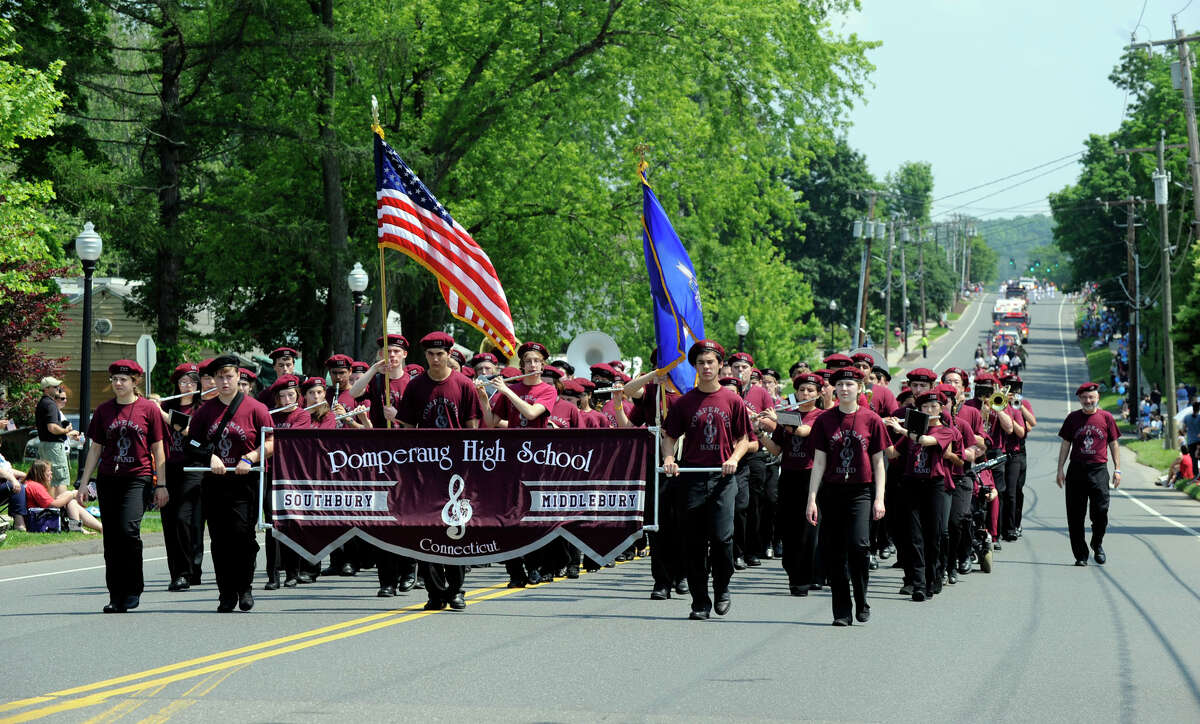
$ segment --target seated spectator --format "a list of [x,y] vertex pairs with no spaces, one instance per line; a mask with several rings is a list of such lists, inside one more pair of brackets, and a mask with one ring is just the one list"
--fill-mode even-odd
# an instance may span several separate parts
[[1167,478],[1163,484],[1168,487],[1174,487],[1176,480],[1182,480],[1189,483],[1195,476],[1193,459],[1186,445],[1180,447],[1180,455],[1171,465]]
[[83,528],[90,529],[81,531],[88,535],[103,531],[101,523],[77,502],[75,491],[65,492],[53,498],[47,488],[53,477],[51,462],[39,459],[31,465],[23,485],[27,508],[55,508],[65,510],[69,519],[80,523]]
[[9,515],[13,518],[13,530],[26,531],[25,519],[26,511],[24,490],[20,482],[25,479],[26,474],[13,468],[9,462],[0,454],[0,504],[9,504]]
[[1154,413],[1151,418],[1148,434],[1150,438],[1160,438],[1162,434],[1163,424],[1162,416],[1158,413]]
[[1129,422],[1129,405],[1127,399],[1122,399],[1121,406],[1121,418],[1123,422]]

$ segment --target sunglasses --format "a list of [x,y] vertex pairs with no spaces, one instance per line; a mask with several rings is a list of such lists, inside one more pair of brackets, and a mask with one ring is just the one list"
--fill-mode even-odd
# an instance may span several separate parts
[[54,397],[56,400],[65,401],[67,400],[67,396],[63,395],[59,396]]

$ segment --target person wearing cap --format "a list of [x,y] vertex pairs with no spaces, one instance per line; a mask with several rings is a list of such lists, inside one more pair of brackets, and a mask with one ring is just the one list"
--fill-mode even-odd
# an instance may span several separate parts
[[[1013,422],[1006,409],[999,411],[992,408],[988,399],[992,397],[996,384],[996,378],[989,373],[983,372],[976,375],[974,381],[975,397],[965,402],[963,407],[973,407],[979,411],[986,448],[985,460],[993,460],[1004,453],[1004,437],[1012,432]],[[989,470],[991,482],[998,496],[993,503],[997,511],[997,530],[991,531],[994,541],[993,545],[995,550],[1001,550],[1000,535],[1003,531],[1004,507],[1002,502],[1007,489],[1006,461]]]
[[334,354],[325,360],[325,368],[329,377],[327,394],[332,405],[340,403],[347,410],[355,408],[354,399],[348,393],[352,384],[351,377],[352,358],[344,354]]
[[578,383],[581,390],[580,407],[584,427],[594,429],[611,429],[609,418],[601,410],[602,405],[595,398],[593,394],[597,387],[596,383],[589,379],[577,378]]
[[809,525],[804,519],[810,483],[813,455],[812,425],[824,411],[817,406],[823,381],[819,376],[810,372],[798,372],[792,381],[797,394],[800,425],[777,425],[769,435],[762,438],[764,445],[769,454],[781,456],[777,524],[782,543],[782,563],[788,577],[789,591],[794,596],[806,596],[815,582],[816,544],[819,527]]
[[55,398],[63,384],[61,380],[51,375],[41,378],[40,384],[43,394],[35,408],[35,424],[37,429],[39,458],[51,463],[52,479],[49,491],[54,498],[67,491],[70,484],[70,475],[67,452],[65,444],[69,436],[78,439],[79,433],[73,430],[70,422],[64,418],[60,409],[55,402]]
[[[295,374],[295,365],[299,355],[298,351],[290,347],[283,346],[275,349],[268,353],[268,357],[272,360],[273,369],[277,378],[286,375]],[[260,392],[257,396],[258,401],[269,408],[272,404],[272,397],[269,387]],[[202,364],[202,369],[206,366]]]
[[1009,536],[1006,540],[1017,540],[1022,536],[1023,492],[1027,475],[1026,441],[1031,431],[1037,423],[1031,403],[1023,395],[1023,381],[1016,373],[1010,373],[1003,381],[1010,389],[1009,413],[1014,423],[1014,434],[1006,437],[1005,450],[1009,457],[1006,463],[1006,483],[1011,494],[1008,512],[1007,528]]
[[313,376],[303,380],[299,383],[300,404],[310,415],[312,429],[336,429],[342,426],[336,417],[347,412],[338,402],[331,407],[327,398],[329,393],[324,377]]
[[[970,556],[972,552],[974,536],[971,508],[974,494],[983,491],[989,496],[989,508],[992,487],[991,471],[980,471],[973,479],[967,475],[964,465],[962,485],[959,480],[957,469],[951,469],[956,486],[948,528],[949,539],[947,569],[957,560],[957,571],[959,576],[971,573]],[[964,440],[964,460],[971,463],[984,461],[987,448],[980,408],[966,404],[971,393],[968,373],[961,368],[949,367],[941,375],[943,384],[953,390],[952,420],[959,428]],[[984,486],[990,487],[989,491],[975,490]],[[998,499],[995,503],[998,524]]]
[[[433,332],[420,339],[428,370],[410,382],[400,403],[397,420],[406,428],[456,429],[477,428],[482,415],[473,383],[452,367],[450,354],[454,349],[454,339],[444,332]],[[420,576],[424,579],[428,599],[424,610],[440,610],[448,607],[453,610],[463,610],[466,606],[462,590],[465,573],[464,566],[419,561]],[[381,574],[380,596],[396,595],[395,584],[390,582],[386,586]]]
[[168,436],[166,468],[166,481],[169,503],[160,509],[171,582],[167,589],[171,591],[184,591],[201,582],[204,545],[203,538],[203,515],[200,497],[201,473],[185,472],[186,459],[184,448],[190,418],[200,406],[199,392],[199,367],[193,363],[184,363],[177,366],[170,377],[177,392],[185,396],[159,403]]
[[[573,384],[575,380],[562,380],[565,373],[558,365],[549,364],[542,370],[542,381],[554,385],[558,398],[550,412],[549,427],[561,429],[584,428],[583,417],[578,405],[578,399],[581,389]],[[555,576],[573,578],[577,578],[581,559],[581,551],[564,538],[559,538],[542,547],[532,557],[537,563],[539,579],[543,581],[552,581]]]
[[379,350],[377,354],[379,358],[358,381],[354,382],[349,391],[350,396],[356,399],[367,397],[369,417],[372,427],[379,428],[390,427],[396,416],[396,411],[405,389],[411,378],[405,371],[405,361],[410,347],[406,338],[399,334],[388,334],[386,340],[382,336],[376,339]]
[[1076,566],[1087,566],[1089,543],[1085,540],[1084,515],[1090,513],[1092,532],[1090,546],[1096,563],[1103,564],[1107,561],[1103,545],[1108,519],[1109,497],[1109,474],[1107,464],[1110,455],[1113,463],[1112,486],[1117,488],[1121,482],[1119,432],[1112,414],[1098,407],[1099,387],[1095,382],[1086,382],[1077,388],[1076,395],[1082,406],[1067,415],[1059,430],[1060,444],[1056,480],[1058,486],[1065,489],[1066,512],[1070,540]]
[[891,414],[898,406],[895,396],[889,388],[891,377],[890,373],[883,367],[877,365],[870,368],[867,372],[868,378],[868,403],[872,410],[882,417]]
[[949,504],[945,492],[950,481],[945,461],[961,464],[962,460],[954,451],[956,442],[961,443],[957,429],[944,424],[942,416],[942,394],[928,390],[917,396],[915,401],[919,410],[928,416],[928,430],[922,434],[906,429],[897,418],[889,417],[883,421],[900,438],[893,456],[898,457],[903,451],[903,468],[895,472],[905,490],[904,496],[909,510],[906,565],[906,577],[911,583],[911,597],[913,601],[925,601],[942,591],[942,575],[938,565],[942,555],[942,520],[948,513]]
[[264,452],[269,458],[272,448],[272,439],[263,439],[263,429],[273,425],[268,409],[263,403],[242,393],[238,388],[239,377],[237,358],[223,354],[210,362],[205,371],[216,380],[217,397],[203,404],[190,421],[187,445],[193,448],[213,447],[202,483],[202,505],[209,530],[212,561],[219,597],[218,612],[231,612],[236,607],[248,612],[255,604],[251,591],[256,556],[259,549],[254,530],[258,500],[257,479],[250,475],[251,468],[266,463],[260,456]]
[[213,358],[208,358],[198,363],[199,373],[199,388],[201,392],[200,401],[202,403],[216,398],[217,396],[215,379],[210,375],[206,371]]
[[566,360],[564,359],[550,361],[550,365],[558,368],[563,371],[563,377],[564,381],[575,379],[575,367]]
[[[832,596],[832,608],[835,627],[852,625],[851,613],[862,623],[870,619],[870,608],[866,598],[869,573],[869,521],[885,516],[884,492],[886,481],[884,458],[888,442],[885,425],[876,413],[859,405],[863,375],[860,370],[852,366],[836,369],[830,377],[835,386],[838,404],[817,418],[812,431],[814,451],[806,513],[810,525],[821,524],[818,543]],[[851,609],[851,587],[855,611]]]
[[[273,428],[277,430],[286,429],[307,429],[313,426],[310,414],[300,403],[301,379],[293,373],[278,377],[269,389],[273,407],[270,412]],[[263,590],[277,590],[280,586],[279,574],[281,567],[285,574],[283,585],[290,588],[297,586],[300,563],[298,555],[275,540],[273,528],[268,528],[265,537],[267,580]],[[273,461],[268,460],[264,495],[269,497],[274,477]],[[269,521],[269,505],[266,513]]]
[[166,484],[166,457],[164,446],[167,434],[161,411],[157,404],[139,396],[138,387],[144,371],[136,361],[119,359],[108,367],[114,398],[99,405],[90,420],[88,434],[90,445],[76,495],[77,503],[86,508],[91,495],[86,482],[97,472],[96,492],[103,522],[104,555],[109,603],[102,608],[105,613],[123,613],[138,607],[144,584],[140,527],[150,488],[155,506],[162,508],[169,500]]
[[497,390],[494,408],[479,380],[476,384],[485,422],[488,427],[533,428],[543,428],[548,426],[549,412],[557,398],[554,387],[541,380],[542,372],[549,354],[545,347],[537,342],[526,342],[518,348],[518,357],[522,366],[520,372],[524,375],[521,380],[510,385],[500,376],[489,381]]
[[548,426],[556,428],[579,428],[583,427],[582,417],[578,408],[577,399],[566,399],[566,385],[562,378],[564,373],[558,366],[548,365],[542,370],[542,381],[554,385],[557,395],[557,399],[551,410]]
[[454,371],[460,371],[466,364],[466,358],[464,353],[457,349],[451,349],[449,355],[449,366]]
[[[600,363],[590,367],[592,379],[600,389],[609,388],[617,388],[621,391],[619,395],[614,391],[601,393],[597,392],[593,393],[595,398],[602,403],[600,410],[608,418],[610,427],[616,427],[629,426],[629,418],[633,413],[635,405],[631,398],[631,393],[624,392],[624,386],[627,380],[625,375],[608,363]],[[621,412],[618,416],[617,403],[619,396]],[[625,424],[621,423],[622,418],[626,420]]]
[[752,567],[761,565],[760,556],[766,556],[771,544],[772,533],[771,525],[775,494],[767,489],[769,456],[761,447],[759,437],[765,432],[768,436],[774,428],[775,405],[764,386],[751,384],[755,370],[753,357],[747,353],[739,352],[730,356],[731,367],[741,383],[742,394],[752,425],[748,451],[742,458],[740,474],[746,482],[747,493],[744,506],[741,499],[735,517],[734,552],[736,569],[741,564]]
[[254,388],[257,381],[257,374],[250,370],[245,368],[239,368],[239,389],[245,394],[250,395],[254,395]]
[[[680,397],[669,410],[663,423],[663,469],[667,476],[681,475],[686,569],[691,601],[690,620],[707,620],[714,609],[719,616],[728,613],[731,606],[729,584],[733,574],[733,537],[735,500],[737,495],[736,471],[749,446],[749,414],[740,395],[721,387],[718,374],[725,353],[721,345],[711,340],[699,340],[688,350],[688,360],[698,372],[697,386]],[[682,467],[719,468],[719,472],[682,472],[674,454],[679,438],[683,438]],[[712,599],[709,595],[709,570],[712,574]]]
[[976,453],[982,449],[971,423],[961,414],[961,405],[964,400],[962,389],[944,381],[948,375],[943,373],[943,382],[934,388],[934,392],[941,394],[944,400],[942,416],[946,423],[957,431],[957,440],[952,450],[961,460],[957,463],[951,461],[948,465],[950,488],[947,492],[948,501],[939,530],[942,534],[939,570],[944,572],[948,583],[956,584],[965,559],[969,573],[969,558],[972,535],[971,506],[974,493],[974,482],[969,475],[966,467],[975,460]]

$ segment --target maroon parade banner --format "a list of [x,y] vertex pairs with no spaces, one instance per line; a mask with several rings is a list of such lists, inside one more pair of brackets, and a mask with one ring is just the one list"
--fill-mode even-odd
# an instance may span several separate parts
[[648,482],[654,479],[654,437],[646,429],[446,430],[420,429],[378,430],[285,430],[274,430],[274,450],[264,504],[275,538],[314,563],[355,536],[388,551],[429,562],[472,565],[504,561],[534,552],[556,538],[563,537],[599,563],[610,562],[642,534]]

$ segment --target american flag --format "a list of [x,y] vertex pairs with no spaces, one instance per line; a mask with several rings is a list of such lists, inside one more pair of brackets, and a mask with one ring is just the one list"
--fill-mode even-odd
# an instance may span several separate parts
[[375,142],[378,236],[380,246],[396,249],[418,262],[437,277],[442,295],[453,316],[478,329],[510,358],[516,352],[516,335],[506,297],[496,272],[488,256],[463,227],[458,224],[392,148],[376,133]]

